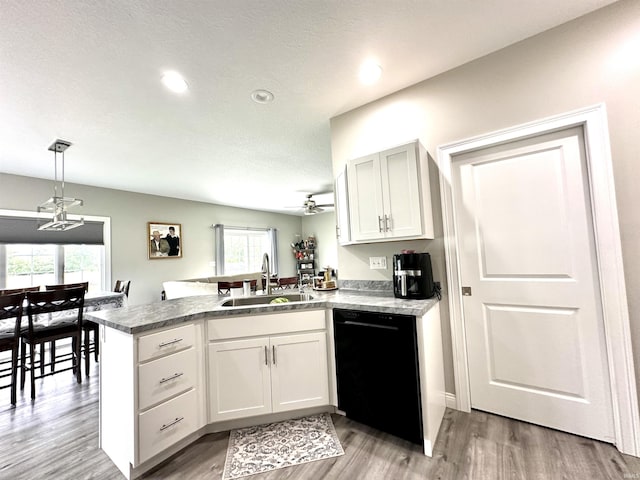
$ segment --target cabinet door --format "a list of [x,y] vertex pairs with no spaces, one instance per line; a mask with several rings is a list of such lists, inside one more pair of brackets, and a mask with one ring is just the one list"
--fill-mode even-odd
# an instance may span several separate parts
[[334,193],[335,197],[336,234],[339,245],[345,245],[350,243],[350,226],[348,204],[347,178],[346,167],[336,177]]
[[271,337],[272,361],[271,368],[273,412],[279,412],[329,404],[326,335],[324,331],[304,334],[279,336]]
[[351,225],[351,235],[353,240],[360,241],[384,238],[383,223],[384,218],[379,156],[375,154],[349,161],[347,173],[350,219]]
[[420,188],[420,182],[415,143],[384,151],[380,153],[380,167],[382,179],[382,187],[384,203],[384,216],[383,221],[386,238],[393,238],[413,236],[419,236],[423,234],[422,224]]
[[269,343],[267,337],[211,343],[209,347],[209,375],[210,403],[209,408],[210,422],[252,416],[271,412],[271,398],[269,360]]

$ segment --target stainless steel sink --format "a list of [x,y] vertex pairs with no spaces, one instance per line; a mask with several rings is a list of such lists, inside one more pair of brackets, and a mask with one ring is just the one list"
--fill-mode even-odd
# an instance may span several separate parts
[[[226,307],[230,307],[254,305],[259,305],[270,304],[271,301],[276,298],[285,298],[289,300],[289,302],[301,302],[313,300],[313,296],[307,293],[300,294],[265,295],[260,295],[245,297],[237,297],[231,298],[223,302],[220,306]],[[274,304],[279,305],[286,304],[287,302]]]

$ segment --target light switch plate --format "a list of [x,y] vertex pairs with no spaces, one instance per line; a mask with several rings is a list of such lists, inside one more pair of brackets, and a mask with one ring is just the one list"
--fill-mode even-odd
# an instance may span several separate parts
[[369,257],[370,269],[386,269],[387,267],[386,257],[382,256],[380,257]]

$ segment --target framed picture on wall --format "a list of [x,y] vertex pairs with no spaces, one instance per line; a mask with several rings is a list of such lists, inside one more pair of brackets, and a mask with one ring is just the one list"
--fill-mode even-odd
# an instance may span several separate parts
[[182,258],[183,252],[183,245],[181,228],[181,224],[175,223],[147,222],[147,234],[148,258],[151,259]]

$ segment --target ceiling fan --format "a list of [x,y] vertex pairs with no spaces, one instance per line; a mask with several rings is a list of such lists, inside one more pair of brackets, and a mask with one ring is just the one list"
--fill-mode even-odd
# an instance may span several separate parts
[[301,207],[290,207],[298,209],[302,208],[305,215],[311,215],[323,212],[325,210],[321,207],[333,207],[334,205],[333,203],[321,204],[317,204],[315,200],[313,199],[313,195],[319,195],[331,192],[324,192],[316,194],[311,193],[306,196],[306,199]]

